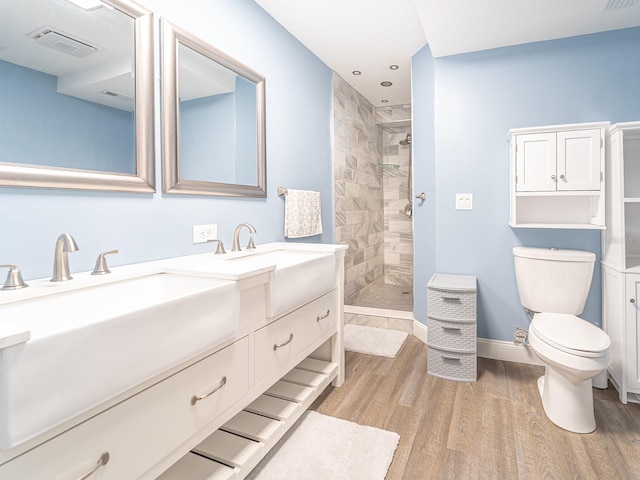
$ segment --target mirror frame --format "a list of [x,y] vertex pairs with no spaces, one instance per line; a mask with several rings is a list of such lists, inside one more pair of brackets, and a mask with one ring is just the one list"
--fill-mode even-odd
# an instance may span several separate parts
[[135,148],[136,174],[123,174],[55,167],[16,164],[0,162],[0,186],[53,188],[132,192],[155,192],[154,108],[154,22],[152,12],[129,0],[102,0],[102,1],[134,19],[135,65]]
[[[162,17],[161,22],[161,41],[162,119],[163,192],[170,194],[184,194],[266,198],[266,144],[265,93],[265,78],[258,73]],[[246,185],[179,179],[179,106],[178,83],[178,42],[256,84],[257,148],[258,185]]]

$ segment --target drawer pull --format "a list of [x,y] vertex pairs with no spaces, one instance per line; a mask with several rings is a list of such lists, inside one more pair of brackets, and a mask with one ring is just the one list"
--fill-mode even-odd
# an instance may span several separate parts
[[459,327],[453,327],[443,326],[441,327],[443,330],[450,331],[456,331],[460,332],[461,330],[461,328]]
[[445,301],[460,301],[460,297],[455,297],[445,296],[440,297]]
[[198,401],[202,400],[210,396],[218,391],[223,387],[224,387],[227,381],[227,377],[223,376],[220,381],[218,385],[213,390],[206,394],[199,396],[195,396],[197,395],[192,396],[191,401],[190,400],[191,405],[195,405]]
[[445,361],[455,362],[459,362],[461,361],[460,358],[448,356],[442,356],[441,358]]
[[275,344],[273,345],[273,349],[275,352],[278,348],[283,347],[290,343],[293,339],[293,333],[291,333],[288,338],[287,340],[280,344]]
[[316,317],[317,322],[326,318],[330,315],[330,309],[328,309],[324,315],[318,316],[317,315],[317,319]]
[[107,452],[103,452],[100,457],[95,467],[89,472],[78,478],[78,480],[85,480],[91,476],[101,467],[109,462],[110,458],[110,454]]

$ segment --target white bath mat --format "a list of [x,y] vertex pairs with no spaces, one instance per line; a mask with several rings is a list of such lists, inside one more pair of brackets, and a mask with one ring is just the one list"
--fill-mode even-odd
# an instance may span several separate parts
[[285,479],[306,480],[384,480],[400,438],[397,433],[367,426],[362,426],[355,423],[320,414],[314,411],[309,411],[303,415],[302,420],[268,456],[258,466],[247,478],[247,480],[281,480]]
[[344,326],[344,348],[349,351],[386,357],[394,359],[408,335],[406,332],[348,324]]

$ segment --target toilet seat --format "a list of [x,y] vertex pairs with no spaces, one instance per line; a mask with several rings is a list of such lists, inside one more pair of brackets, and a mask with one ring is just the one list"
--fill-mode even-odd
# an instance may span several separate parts
[[593,358],[607,356],[610,345],[610,338],[604,331],[592,324],[574,315],[544,312],[536,314],[531,323],[530,329],[534,331],[538,338],[553,347],[566,353],[578,356]]

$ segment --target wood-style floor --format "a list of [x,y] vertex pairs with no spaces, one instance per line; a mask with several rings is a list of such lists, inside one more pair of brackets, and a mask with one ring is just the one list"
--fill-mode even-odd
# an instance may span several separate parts
[[535,382],[543,373],[543,367],[478,358],[478,382],[468,383],[447,381],[426,375],[426,346],[411,334],[397,357],[393,359],[347,352],[347,379],[341,388],[329,387],[310,408],[318,412],[362,424],[400,433],[400,442],[387,475],[387,480],[450,479],[462,480],[483,479],[640,479],[640,405],[620,403],[613,386],[606,390],[593,389],[597,430],[590,434],[574,434],[559,428],[545,417]]

